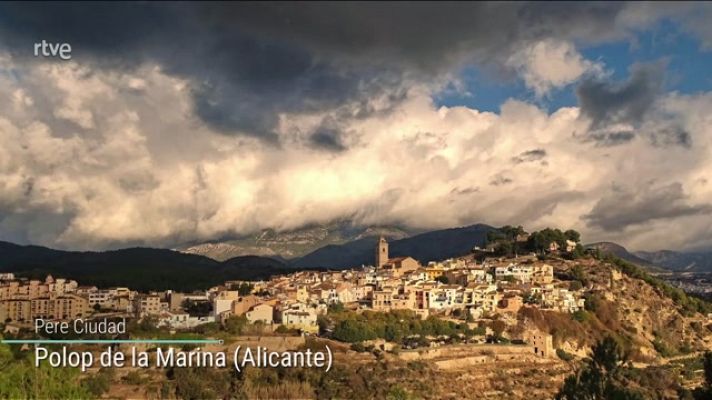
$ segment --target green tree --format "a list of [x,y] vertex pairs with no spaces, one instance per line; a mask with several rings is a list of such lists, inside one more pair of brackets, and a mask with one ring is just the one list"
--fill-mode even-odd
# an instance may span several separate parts
[[501,256],[512,256],[515,252],[515,245],[513,242],[507,241],[502,241],[497,244],[494,248],[496,255]]
[[8,345],[0,344],[0,398],[9,399],[31,398],[36,399],[60,399],[64,398],[79,399],[86,399],[95,397],[79,381],[80,371],[75,368],[53,368],[48,363],[42,362],[39,367],[35,367],[32,355],[16,359]]
[[577,243],[580,242],[580,233],[574,230],[570,229],[566,231],[565,230],[564,235],[567,239]]
[[582,266],[577,264],[572,268],[571,273],[573,280],[581,282],[584,286],[588,284],[588,276],[583,267]]
[[114,369],[110,368],[103,368],[97,373],[89,376],[83,379],[81,383],[84,388],[89,391],[90,394],[96,398],[98,398],[103,394],[109,390],[111,385],[112,380],[115,374]]
[[626,357],[616,340],[608,336],[594,346],[592,350],[592,355],[579,372],[566,378],[562,387],[556,396],[556,400],[606,400],[610,399],[621,400],[642,400],[643,396],[639,393],[629,389],[622,377],[622,370]]
[[190,399],[225,398],[230,397],[230,381],[229,376],[226,371],[220,369],[204,368],[175,368],[170,371],[174,377],[174,381],[176,385],[176,393],[179,398]]
[[363,324],[351,319],[341,321],[335,328],[333,335],[337,340],[352,343],[375,339],[378,338],[374,331],[365,324]]
[[345,308],[344,307],[343,303],[342,303],[338,301],[328,305],[327,308],[328,313],[334,313],[343,312]]
[[412,396],[403,388],[397,385],[396,385],[391,388],[390,389],[387,394],[386,399],[391,400],[408,400],[412,398]]
[[224,329],[228,332],[232,334],[238,335],[242,333],[245,327],[248,323],[246,316],[243,315],[239,316],[232,316],[226,319],[224,325]]
[[183,300],[182,306],[185,311],[192,316],[207,316],[211,313],[212,309],[212,303],[208,301],[198,301],[189,299]]
[[506,328],[506,323],[505,325],[504,321],[498,320],[496,320],[491,322],[490,327],[493,331],[493,335],[496,339],[500,339]]
[[700,387],[692,391],[692,397],[696,400],[705,400],[712,399],[712,352],[708,351],[703,355],[703,363],[705,380],[704,384]]
[[243,296],[251,294],[254,288],[254,285],[246,282],[242,282],[240,283],[232,286],[230,290],[237,290],[239,295]]
[[520,252],[520,248],[517,239],[520,235],[526,234],[526,232],[522,226],[515,226],[506,225],[495,230],[488,232],[486,243],[493,246],[495,253],[500,256],[512,256]]

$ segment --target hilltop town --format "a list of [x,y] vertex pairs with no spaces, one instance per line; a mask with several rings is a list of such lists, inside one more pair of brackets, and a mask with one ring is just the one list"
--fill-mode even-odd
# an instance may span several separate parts
[[[230,281],[202,292],[182,293],[170,290],[159,292],[139,293],[126,287],[100,288],[83,286],[73,280],[48,276],[43,280],[16,279],[12,273],[0,274],[0,320],[12,326],[26,326],[36,319],[70,319],[104,315],[155,319],[157,325],[175,329],[190,329],[209,322],[223,323],[232,316],[244,316],[248,323],[276,327],[280,325],[307,333],[318,334],[317,316],[327,312],[329,306],[338,304],[355,311],[369,310],[381,312],[409,309],[424,319],[431,315],[446,317],[458,316],[471,321],[503,314],[516,315],[524,305],[558,312],[573,313],[584,308],[584,287],[555,279],[553,267],[532,255],[510,258],[480,257],[494,251],[492,247],[485,250],[473,249],[473,253],[459,258],[429,262],[424,265],[411,257],[389,257],[388,241],[381,236],[374,251],[374,264],[341,271],[301,271],[258,282]],[[209,312],[199,316],[191,315],[186,305],[210,303]],[[577,243],[570,241],[562,252],[573,251]],[[559,253],[558,246],[554,241],[546,252]]]
[[[36,319],[62,321],[99,318],[126,319],[140,324],[143,335],[193,333],[222,335],[223,331],[267,337],[299,337],[302,344],[309,338],[349,344],[341,353],[387,355],[397,362],[424,362],[440,374],[465,370],[477,377],[478,368],[513,368],[509,381],[547,371],[549,377],[534,397],[547,398],[559,387],[565,375],[573,371],[575,360],[587,357],[591,345],[605,334],[618,337],[639,365],[659,365],[666,357],[690,355],[711,347],[707,304],[685,296],[680,290],[659,286],[636,268],[582,248],[576,231],[545,230],[528,234],[520,228],[504,227],[489,234],[485,247],[474,246],[468,254],[445,260],[434,260],[423,263],[409,256],[390,257],[388,239],[381,237],[373,248],[373,264],[332,271],[299,271],[260,281],[228,281],[203,291],[187,293],[170,290],[140,293],[127,287],[96,288],[67,278],[46,277],[43,281],[16,277],[11,273],[0,274],[0,321],[4,322],[5,336],[26,336]],[[502,395],[502,385],[491,379],[485,387],[496,395]],[[524,365],[537,366],[541,371],[522,369]],[[341,359],[347,365],[355,360],[352,356]]]

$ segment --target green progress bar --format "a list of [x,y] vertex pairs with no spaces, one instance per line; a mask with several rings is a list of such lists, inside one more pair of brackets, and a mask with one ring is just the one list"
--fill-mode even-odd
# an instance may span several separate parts
[[94,340],[90,339],[82,340],[53,340],[49,339],[33,340],[16,340],[2,340],[2,343],[9,344],[120,344],[124,343],[143,344],[222,344],[223,340],[209,339],[169,339],[165,340],[161,339],[139,339],[131,340],[127,339],[123,340],[102,340],[98,339]]

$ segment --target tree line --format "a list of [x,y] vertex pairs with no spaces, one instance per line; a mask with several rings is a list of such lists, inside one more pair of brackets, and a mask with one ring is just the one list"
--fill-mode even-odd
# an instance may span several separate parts
[[[534,253],[542,255],[548,252],[551,248],[553,243],[561,251],[569,254],[574,258],[582,256],[584,251],[583,247],[580,243],[581,238],[580,233],[575,230],[571,229],[564,231],[557,228],[547,228],[530,233],[526,232],[522,226],[514,226],[506,225],[491,231],[487,233],[486,243],[488,247],[493,249],[496,254],[500,256],[512,256],[524,253]],[[567,252],[567,241],[575,242],[575,247],[573,251]]]

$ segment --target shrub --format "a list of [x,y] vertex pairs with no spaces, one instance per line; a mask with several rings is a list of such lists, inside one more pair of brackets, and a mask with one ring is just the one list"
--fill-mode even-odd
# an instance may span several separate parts
[[284,325],[280,325],[275,329],[275,333],[284,334],[290,333],[290,329],[288,328]]
[[248,323],[246,316],[243,315],[239,316],[232,316],[227,319],[224,324],[224,329],[228,332],[232,334],[238,335],[242,333],[245,327]]
[[133,385],[140,385],[144,383],[145,383],[146,379],[143,377],[139,371],[130,371],[121,379],[128,384]]
[[111,381],[114,374],[114,369],[102,368],[97,374],[88,376],[88,377],[82,380],[82,384],[95,398],[99,398],[103,394],[109,390],[111,385]]
[[573,319],[579,322],[585,322],[589,320],[590,319],[590,315],[584,310],[578,310],[572,314],[572,319]]
[[556,354],[561,360],[569,362],[570,361],[571,361],[575,358],[574,355],[571,354],[567,352],[562,349],[556,349]]
[[358,352],[365,352],[366,350],[365,346],[361,342],[357,342],[355,343],[354,343],[350,346],[351,350]]
[[674,355],[675,355],[675,351],[663,341],[659,339],[655,339],[653,342],[653,346],[656,351],[663,357],[670,357]]
[[397,385],[395,385],[389,390],[387,394],[386,399],[391,400],[406,400],[411,399],[411,397],[409,393],[403,388]]
[[351,343],[379,338],[395,342],[403,342],[405,338],[417,336],[450,336],[454,334],[463,335],[470,338],[475,332],[469,329],[467,324],[443,320],[434,316],[421,320],[419,316],[412,311],[396,310],[387,313],[368,311],[361,314],[352,311],[348,311],[326,316],[330,321],[324,321],[325,326],[333,324],[334,328],[332,335],[333,339]]

